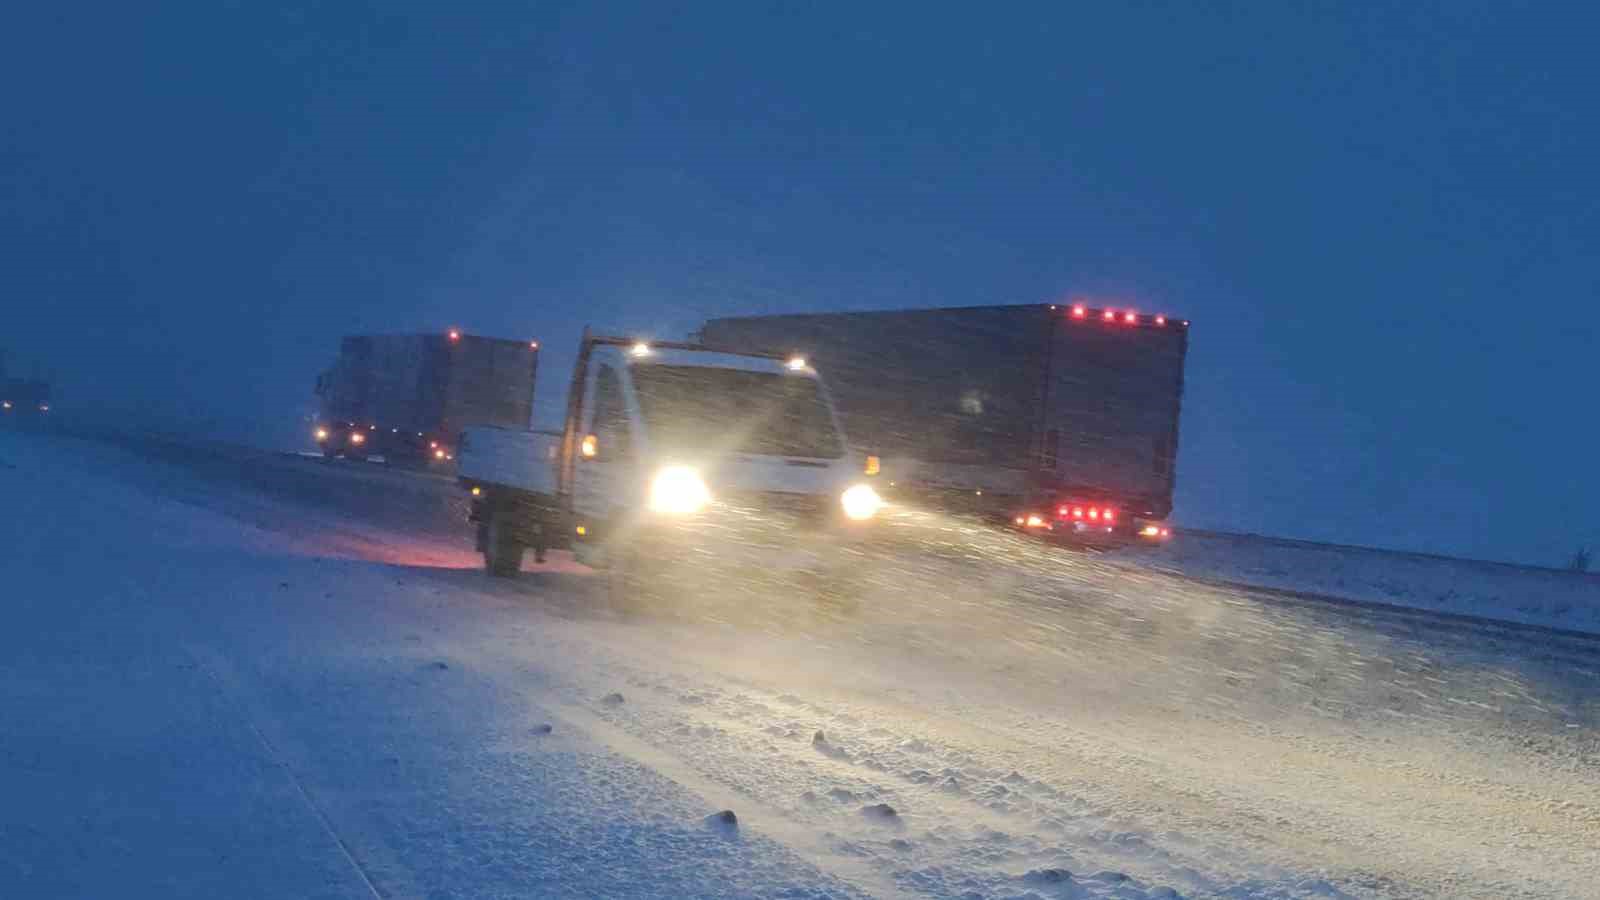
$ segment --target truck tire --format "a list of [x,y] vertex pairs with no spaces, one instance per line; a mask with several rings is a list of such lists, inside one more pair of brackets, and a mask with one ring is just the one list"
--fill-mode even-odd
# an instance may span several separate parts
[[508,512],[501,510],[491,512],[485,535],[484,554],[486,571],[493,577],[514,577],[520,573],[524,546],[517,541]]

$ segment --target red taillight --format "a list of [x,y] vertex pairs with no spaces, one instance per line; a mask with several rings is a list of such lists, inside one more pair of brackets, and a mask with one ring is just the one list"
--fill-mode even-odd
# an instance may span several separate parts
[[1072,309],[1072,315],[1077,318],[1084,318],[1087,314],[1087,309],[1084,305],[1078,304],[1080,305],[1074,305]]
[[1113,310],[1107,309],[1101,314],[1104,321],[1114,321],[1115,318],[1115,314]]
[[462,334],[456,329],[450,329],[447,334],[450,341],[458,341]]
[[1072,511],[1072,516],[1075,518],[1083,518],[1084,510],[1080,507],[1074,507]]
[[1100,516],[1100,510],[1097,508],[1090,508],[1088,515],[1091,520],[1098,520]]
[[1058,516],[1062,517],[1066,517],[1069,513],[1069,507],[1065,506],[1061,506],[1058,510]]
[[1154,319],[1154,323],[1159,326],[1164,326],[1166,323],[1166,319],[1164,315],[1157,315]]
[[1127,312],[1124,317],[1124,323],[1133,324],[1137,322],[1137,315],[1133,312]]
[[1114,521],[1115,517],[1115,511],[1107,508],[1104,512],[1104,520],[1109,523]]

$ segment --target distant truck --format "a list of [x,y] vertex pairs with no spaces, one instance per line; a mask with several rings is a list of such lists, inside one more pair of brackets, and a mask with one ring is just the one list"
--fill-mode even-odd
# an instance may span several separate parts
[[455,436],[471,425],[494,425],[525,429],[530,422],[539,352],[538,342],[473,336],[453,329],[441,334],[345,336],[333,366],[317,378],[316,389],[321,409],[312,434],[324,455],[364,459],[381,457],[390,462],[445,463],[455,459]]
[[0,377],[0,416],[11,418],[31,419],[45,415],[51,411],[51,397],[50,384],[42,380]]
[[1042,304],[892,311],[720,318],[708,321],[697,337],[709,346],[741,346],[767,352],[801,354],[827,373],[847,431],[863,450],[878,458],[882,480],[896,494],[956,511],[1000,517],[1021,528],[1100,539],[1165,539],[1172,509],[1189,323],[1181,318],[1079,304]]
[[37,418],[51,411],[51,387],[49,382],[38,378],[28,379],[9,376],[5,364],[5,355],[0,352],[0,422]]
[[472,496],[470,519],[478,524],[477,545],[491,574],[506,577],[518,572],[526,548],[541,560],[546,548],[572,546],[580,561],[609,570],[632,593],[642,593],[663,567],[685,566],[704,579],[720,563],[749,553],[776,572],[790,565],[833,565],[845,559],[835,543],[855,541],[879,511],[882,502],[863,471],[865,460],[852,452],[820,373],[804,358],[715,350],[696,344],[651,342],[585,335],[580,345],[562,432],[545,432],[489,427],[468,428],[461,440],[458,476]]

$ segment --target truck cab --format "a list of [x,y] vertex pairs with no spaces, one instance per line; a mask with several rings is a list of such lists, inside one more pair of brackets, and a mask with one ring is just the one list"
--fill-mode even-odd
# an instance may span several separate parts
[[470,428],[460,442],[461,480],[474,490],[474,517],[480,524],[480,547],[493,574],[514,574],[523,547],[572,546],[580,562],[615,568],[621,559],[712,553],[729,546],[767,542],[784,547],[817,535],[858,529],[877,515],[882,503],[864,473],[864,461],[851,451],[823,380],[804,359],[740,353],[696,344],[652,343],[623,338],[585,337],[569,394],[566,424],[560,435]]

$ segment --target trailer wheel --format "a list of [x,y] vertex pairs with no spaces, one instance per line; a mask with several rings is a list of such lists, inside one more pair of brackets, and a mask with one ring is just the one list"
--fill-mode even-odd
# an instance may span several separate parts
[[524,546],[518,542],[508,512],[501,510],[491,511],[487,525],[483,551],[487,573],[495,577],[514,577],[520,573]]

